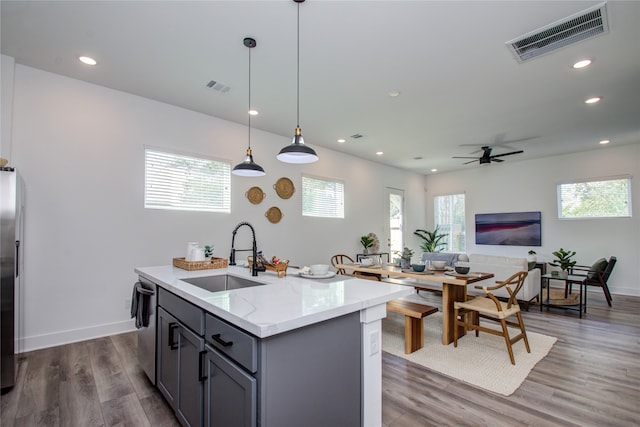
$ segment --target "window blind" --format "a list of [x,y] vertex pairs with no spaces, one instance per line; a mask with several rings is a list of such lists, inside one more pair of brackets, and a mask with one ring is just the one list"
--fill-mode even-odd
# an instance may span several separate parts
[[146,148],[145,153],[145,208],[156,209],[199,211],[230,213],[230,178],[231,164],[220,161]]
[[334,218],[344,218],[344,185],[342,182],[323,179],[307,176],[302,176],[302,216],[308,216]]

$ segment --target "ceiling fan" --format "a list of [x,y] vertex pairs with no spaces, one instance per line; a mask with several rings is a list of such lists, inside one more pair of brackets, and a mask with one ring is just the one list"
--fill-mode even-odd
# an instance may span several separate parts
[[499,158],[501,157],[516,154],[523,153],[523,150],[514,151],[506,153],[495,155],[491,155],[492,147],[488,146],[481,147],[483,153],[481,157],[457,157],[455,156],[451,158],[474,159],[463,164],[468,164],[477,161],[481,164],[489,164],[492,162],[501,162],[504,160]]

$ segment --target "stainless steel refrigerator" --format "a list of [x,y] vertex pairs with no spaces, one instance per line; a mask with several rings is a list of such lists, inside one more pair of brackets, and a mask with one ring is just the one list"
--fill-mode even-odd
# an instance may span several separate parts
[[4,167],[0,171],[0,262],[1,276],[0,299],[0,342],[1,364],[0,379],[2,391],[6,391],[15,385],[16,374],[16,357],[17,343],[19,336],[18,310],[20,306],[20,281],[23,268],[23,251],[24,185],[17,171],[13,168]]

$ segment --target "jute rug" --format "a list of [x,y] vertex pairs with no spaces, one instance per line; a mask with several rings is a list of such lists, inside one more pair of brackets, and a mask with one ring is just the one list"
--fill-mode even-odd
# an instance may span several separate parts
[[[549,304],[554,305],[579,305],[579,292],[575,291],[567,295],[567,298],[565,298],[564,289],[554,289],[552,288],[550,293]],[[547,295],[547,291],[546,287],[543,291],[543,299],[546,304]]]
[[[557,338],[527,331],[527,335],[532,353],[527,353],[522,339],[513,345],[516,366],[511,364],[503,337],[481,332],[478,338],[473,331],[458,340],[458,347],[454,348],[453,343],[447,346],[441,344],[442,314],[438,312],[423,319],[425,328],[425,347],[408,355],[404,355],[404,316],[397,313],[389,313],[382,323],[383,329],[382,346],[383,350],[453,378],[490,391],[507,396],[516,391],[536,364],[547,355]],[[494,327],[488,322],[482,323],[489,327]],[[518,333],[513,330],[513,336]]]

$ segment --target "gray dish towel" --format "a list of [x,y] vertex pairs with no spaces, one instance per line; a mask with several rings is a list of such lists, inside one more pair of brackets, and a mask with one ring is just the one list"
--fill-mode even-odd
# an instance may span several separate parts
[[138,281],[134,284],[131,302],[131,318],[135,318],[135,326],[139,329],[143,327],[147,327],[149,323],[150,308],[150,298],[154,291],[143,287],[142,283]]

